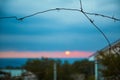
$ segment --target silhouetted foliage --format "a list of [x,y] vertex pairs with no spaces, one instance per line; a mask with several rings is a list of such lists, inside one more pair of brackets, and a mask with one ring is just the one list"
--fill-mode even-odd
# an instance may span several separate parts
[[91,62],[87,60],[83,60],[81,61],[75,61],[72,66],[73,72],[74,74],[78,73],[76,74],[84,74],[86,79],[88,79],[88,77],[94,74],[94,62]]
[[117,53],[112,53],[112,52],[108,54],[101,51],[99,52],[100,54],[98,56],[98,60],[101,65],[103,65],[104,68],[99,70],[101,71],[103,76],[108,79],[111,80],[115,79],[113,80],[119,80],[120,78],[120,55],[116,54]]
[[94,65],[93,67],[93,62],[89,62],[88,60],[77,61],[72,64],[71,65],[68,61],[64,61],[64,63],[61,62],[61,60],[56,60],[45,58],[41,58],[43,59],[29,59],[24,66],[25,69],[32,72],[33,73],[40,79],[38,80],[53,80],[54,73],[53,72],[53,65],[56,61],[57,67],[57,80],[73,80],[73,77],[72,79],[71,75],[78,74],[84,74],[86,77],[87,80],[88,76],[93,75]]

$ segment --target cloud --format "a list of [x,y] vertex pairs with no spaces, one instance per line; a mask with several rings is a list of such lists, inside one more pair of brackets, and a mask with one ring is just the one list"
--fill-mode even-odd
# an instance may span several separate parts
[[[26,48],[28,52],[29,51],[41,50],[45,51],[45,50],[49,51],[58,50],[64,50],[68,49],[75,50],[80,50],[95,51],[103,47],[107,44],[102,35],[95,29],[93,25],[91,25],[87,19],[79,12],[63,11],[53,11],[55,12],[51,12],[34,16],[30,18],[24,20],[20,22],[13,19],[8,19],[0,20],[0,26],[1,24],[0,31],[0,50],[20,50],[20,51],[25,50],[22,48]],[[5,16],[16,16],[21,17],[37,12],[52,8],[60,7],[71,8],[78,8],[79,10],[79,0],[29,0],[11,0],[6,3],[6,5],[3,5]],[[99,0],[101,1],[93,0],[82,0],[85,11],[96,12],[108,15],[113,16],[113,13],[115,13],[115,17],[119,15],[120,11],[118,10],[119,8],[118,3],[119,5],[119,0]],[[111,20],[93,16],[90,16],[94,21],[108,37],[111,42],[111,40],[113,41],[119,38],[120,33],[119,30],[119,23],[115,23]]]
[[[9,17],[9,14],[12,15],[14,16],[15,15],[19,17],[21,17],[32,14],[36,12],[37,12],[53,8],[60,7],[71,8],[75,8],[79,9],[79,0],[59,0],[61,1],[57,0],[42,0],[44,1],[36,0],[13,0],[9,1],[7,5],[6,5],[4,10],[8,15]],[[103,13],[107,15],[111,15],[111,17],[114,13],[117,17],[119,15],[118,10],[119,10],[118,1],[116,0],[112,1],[112,0],[111,1],[107,0],[108,1],[100,0],[102,1],[92,0],[85,0],[81,1],[83,2],[84,9],[89,12],[96,12]],[[45,17],[57,20],[61,22],[68,23],[70,24],[82,22],[84,20],[84,16],[78,12],[64,11],[52,11],[54,12],[49,12],[47,13],[34,16],[36,18],[40,18],[42,17],[47,18]]]

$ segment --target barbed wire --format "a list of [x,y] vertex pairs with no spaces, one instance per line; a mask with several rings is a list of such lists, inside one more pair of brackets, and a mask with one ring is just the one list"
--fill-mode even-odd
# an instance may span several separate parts
[[94,22],[95,21],[91,19],[88,15],[99,16],[106,18],[112,19],[112,20],[116,21],[120,21],[120,19],[116,18],[113,16],[113,17],[101,14],[95,13],[93,13],[87,12],[83,10],[82,2],[83,1],[79,0],[80,4],[80,9],[64,8],[55,8],[42,11],[38,12],[36,12],[32,14],[19,18],[16,16],[4,17],[0,17],[0,19],[14,18],[15,19],[21,21],[27,18],[38,15],[39,14],[40,14],[52,11],[58,11],[63,10],[70,11],[74,11],[81,12],[89,21],[103,36],[107,42],[109,47],[110,47],[110,51],[111,49],[111,45],[109,40],[105,34]]
[[[107,42],[109,47],[108,49],[109,53],[110,56],[111,54],[112,47],[110,42],[108,38],[105,34],[94,22],[87,14],[92,15],[97,15],[95,14],[97,13],[88,13],[84,12],[82,7],[81,7],[81,11],[83,14],[89,21],[97,30],[101,33]],[[119,21],[120,20],[113,17],[106,16],[101,14],[97,14],[98,16],[107,17],[105,18],[113,19],[115,22],[115,20]],[[120,69],[116,68],[115,64],[114,67],[116,72],[120,71],[118,70]],[[110,59],[112,64],[113,63],[114,63],[112,58]],[[80,1],[81,6],[82,5],[82,4],[81,0]],[[120,55],[118,53],[115,54]]]
[[120,19],[116,18],[113,16],[112,17],[110,16],[105,15],[101,14],[95,13],[83,12],[89,15],[99,16],[111,19],[115,21],[120,21]]
[[31,17],[39,14],[48,12],[53,11],[63,10],[74,11],[84,12],[86,14],[95,16],[99,16],[111,19],[115,21],[120,21],[120,19],[116,18],[113,16],[113,17],[101,14],[96,13],[92,13],[83,11],[83,8],[79,9],[65,8],[52,8],[54,9],[50,9],[38,12],[32,14],[19,18],[16,16],[12,16],[4,17],[0,17],[0,19],[14,18],[17,20],[23,20],[23,19]]
[[[42,11],[38,12],[36,12],[32,14],[22,17],[19,18],[16,16],[4,17],[0,17],[0,19],[6,19],[11,18],[15,19],[19,21],[21,21],[27,18],[38,15],[39,14],[40,14],[52,11],[61,11],[59,10],[72,11],[81,12],[88,20],[97,30],[101,33],[107,42],[109,47],[109,53],[111,53],[111,51],[112,47],[110,42],[108,38],[105,34],[99,27],[100,26],[97,26],[94,22],[94,20],[93,20],[87,15],[98,16],[110,19],[116,21],[120,21],[120,19],[116,18],[113,16],[112,17],[110,16],[105,15],[96,13],[92,13],[84,11],[82,4],[82,2],[83,1],[79,0],[80,4],[80,9],[64,8],[55,8]],[[117,68],[114,70],[119,71]],[[113,62],[113,60],[111,59],[112,64]],[[115,53],[118,55],[120,54]]]
[[14,19],[18,20],[17,16],[12,16],[8,17],[0,17],[0,19],[12,18],[16,18]]

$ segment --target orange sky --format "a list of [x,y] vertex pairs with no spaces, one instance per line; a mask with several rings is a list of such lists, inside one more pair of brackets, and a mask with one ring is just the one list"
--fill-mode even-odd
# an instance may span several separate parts
[[52,58],[86,58],[93,54],[93,52],[88,52],[80,51],[82,52],[78,51],[71,51],[69,55],[66,55],[65,52],[16,52],[12,51],[14,52],[10,51],[12,52],[0,52],[0,58],[39,58],[43,57]]

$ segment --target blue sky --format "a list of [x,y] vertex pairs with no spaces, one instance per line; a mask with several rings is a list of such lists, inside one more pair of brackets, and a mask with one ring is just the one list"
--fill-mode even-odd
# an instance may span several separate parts
[[[54,12],[49,12],[42,14],[37,15],[26,19],[22,21],[18,21],[14,19],[4,19],[0,20],[0,52],[6,52],[8,53],[12,51],[19,52],[63,52],[67,50],[71,51],[75,51],[82,52],[80,51],[89,52],[95,52],[106,46],[108,44],[104,38],[93,26],[86,18],[84,15],[79,12],[65,11],[52,11]],[[1,9],[0,17],[9,16],[16,16],[19,18],[37,12],[53,8],[61,7],[68,8],[73,8],[80,9],[79,0],[0,0],[0,11]],[[88,12],[93,12],[116,17],[116,18],[120,18],[120,0],[82,0],[84,10]],[[104,32],[110,41],[111,43],[119,39],[120,39],[120,22],[115,22],[112,20],[96,16],[90,16],[94,21],[96,25],[98,25],[100,29]]]

